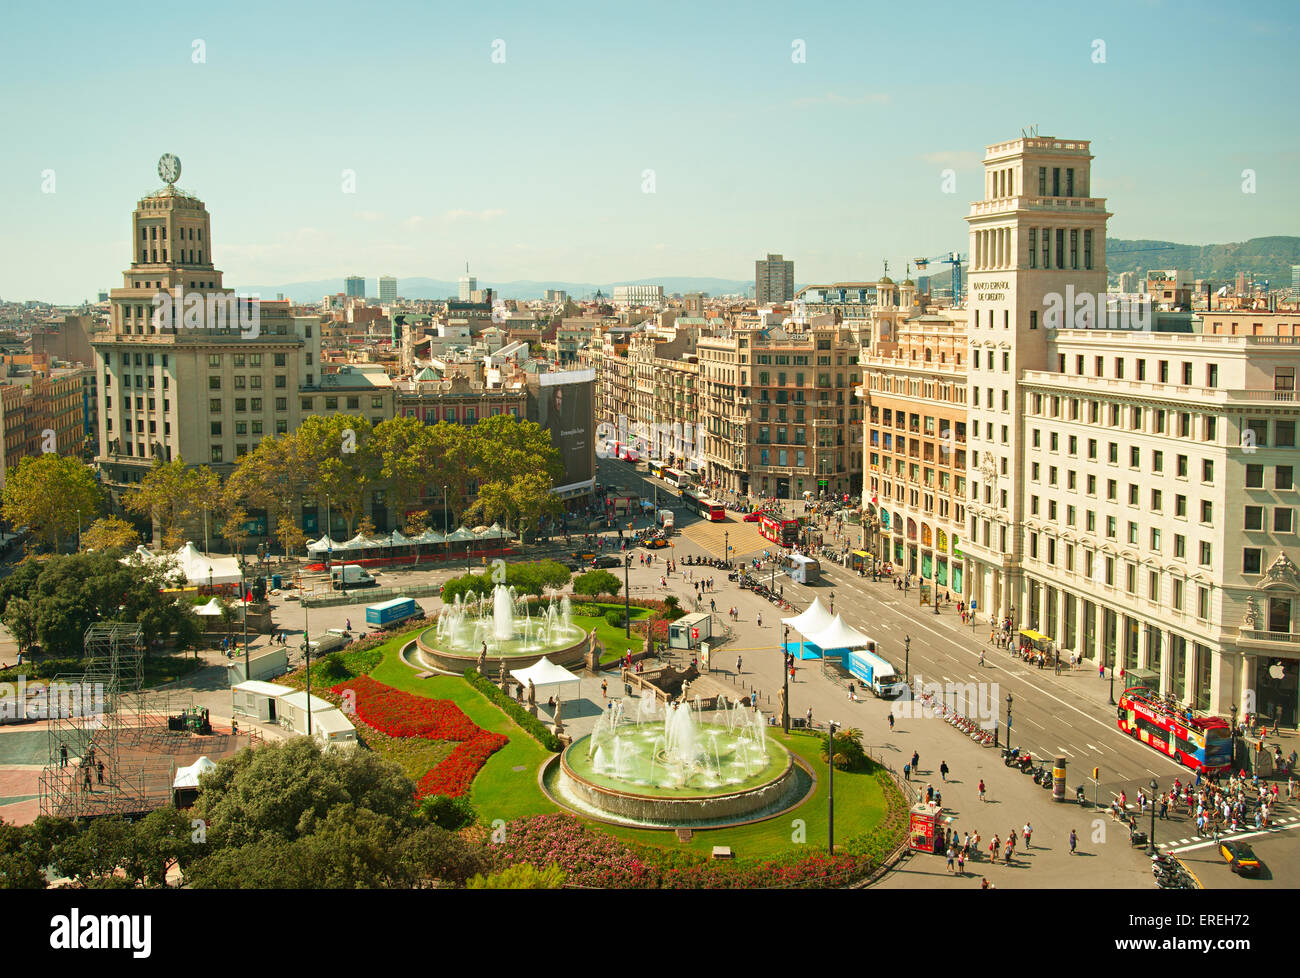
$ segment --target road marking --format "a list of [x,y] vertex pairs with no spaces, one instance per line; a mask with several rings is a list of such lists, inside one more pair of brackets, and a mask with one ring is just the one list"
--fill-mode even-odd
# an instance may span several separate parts
[[1020,718],[1023,722],[1027,722],[1032,724],[1040,729],[1043,729],[1041,725],[1037,723],[1030,718],[1026,716],[1021,716]]
[[1073,756],[1072,753],[1063,747],[1058,747],[1057,749],[1059,753],[1065,754],[1068,756]]
[[1096,751],[1100,753],[1099,749],[1090,743],[1086,744],[1086,746],[1091,750]]
[[1181,849],[1173,850],[1174,853],[1180,853],[1212,845],[1225,841],[1241,841],[1286,830],[1281,827],[1275,826],[1251,832],[1219,836],[1219,840],[1202,841],[1198,844],[1185,847]]

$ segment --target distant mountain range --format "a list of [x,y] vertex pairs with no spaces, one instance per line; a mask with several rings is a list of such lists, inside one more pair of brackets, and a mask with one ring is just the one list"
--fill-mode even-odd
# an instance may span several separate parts
[[[743,294],[754,286],[753,281],[702,277],[662,277],[604,283],[520,280],[505,282],[477,279],[479,289],[490,288],[503,299],[542,299],[546,290],[561,290],[567,292],[570,298],[578,300],[599,292],[610,298],[616,285],[662,285],[667,296],[676,293],[704,292],[712,296],[728,294]],[[318,302],[323,296],[344,292],[344,278],[272,285],[236,285],[236,291],[243,294],[256,294],[264,298],[273,298],[280,294],[297,303]],[[458,296],[459,286],[457,282],[418,277],[414,278],[398,278],[398,295],[408,299],[444,299]],[[377,278],[366,278],[366,293],[370,298],[378,295]]]
[[[1231,244],[1188,245],[1156,240],[1130,240],[1111,238],[1107,240],[1108,273],[1113,282],[1121,272],[1135,271],[1140,276],[1150,269],[1182,269],[1194,279],[1206,279],[1218,283],[1232,283],[1238,271],[1250,272],[1255,280],[1267,280],[1273,288],[1290,285],[1292,264],[1300,264],[1300,236],[1269,236]],[[755,284],[749,279],[670,276],[602,283],[522,280],[499,282],[479,278],[479,288],[492,288],[501,298],[540,299],[547,289],[563,290],[576,300],[593,295],[599,291],[608,298],[616,285],[662,285],[666,294],[700,292],[715,296],[746,293]],[[271,298],[281,294],[297,303],[318,302],[323,296],[344,291],[344,277],[273,285],[236,285],[237,292]],[[398,279],[398,294],[407,299],[444,299],[458,295],[458,282],[419,277]],[[946,265],[929,275],[932,286],[945,284],[951,274]],[[372,297],[378,295],[377,278],[367,278],[366,293]]]

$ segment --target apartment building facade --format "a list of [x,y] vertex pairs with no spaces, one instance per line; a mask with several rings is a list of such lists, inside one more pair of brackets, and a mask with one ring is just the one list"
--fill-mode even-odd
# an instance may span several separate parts
[[[862,356],[863,386],[859,391],[866,402],[866,469],[864,493],[864,542],[874,559],[931,582],[960,601],[967,595],[964,553],[967,460],[966,311],[942,310],[890,324],[889,339],[880,341]],[[910,281],[903,282],[902,293],[908,294]]]

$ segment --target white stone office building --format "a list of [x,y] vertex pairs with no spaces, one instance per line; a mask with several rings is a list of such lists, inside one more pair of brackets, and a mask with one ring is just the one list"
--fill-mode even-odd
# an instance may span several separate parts
[[[1296,544],[1295,431],[1300,409],[1294,399],[1294,377],[1300,362],[1300,316],[1237,313],[1238,319],[1270,318],[1249,331],[1216,331],[1218,315],[1152,317],[1144,330],[1105,329],[1105,200],[1089,196],[1091,152],[1087,141],[1029,137],[989,146],[985,161],[986,195],[971,207],[969,331],[967,574],[980,617],[1010,615],[1018,626],[1033,627],[1093,662],[1154,670],[1163,689],[1201,709],[1228,716],[1233,706],[1296,722],[1300,648],[1300,573],[1292,559]],[[1088,293],[1102,304],[1090,309],[1080,300],[1058,320],[1059,299]]]

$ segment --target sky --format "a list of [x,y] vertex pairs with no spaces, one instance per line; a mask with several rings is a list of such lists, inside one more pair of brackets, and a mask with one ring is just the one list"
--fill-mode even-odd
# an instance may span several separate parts
[[[84,3],[6,5],[6,52],[0,66],[0,298],[72,303],[119,285],[130,260],[130,219],[137,200],[162,186],[155,167],[164,151],[182,159],[179,187],[203,199],[212,217],[213,257],[228,286],[360,275],[455,279],[467,262],[482,283],[523,279],[606,282],[674,275],[752,278],[754,260],[774,251],[794,260],[799,283],[877,277],[886,258],[893,273],[909,258],[968,250],[965,214],[981,194],[983,148],[1037,124],[1039,134],[1093,141],[1093,193],[1109,199],[1111,236],[1206,244],[1300,232],[1300,136],[1293,80],[1300,6],[1291,0],[1237,4],[1135,0],[1057,6],[1038,2],[885,4],[873,2],[439,3],[233,2],[190,6]],[[1243,170],[1254,173],[1254,193],[1243,192]],[[953,170],[954,193],[943,190],[945,169]]]

